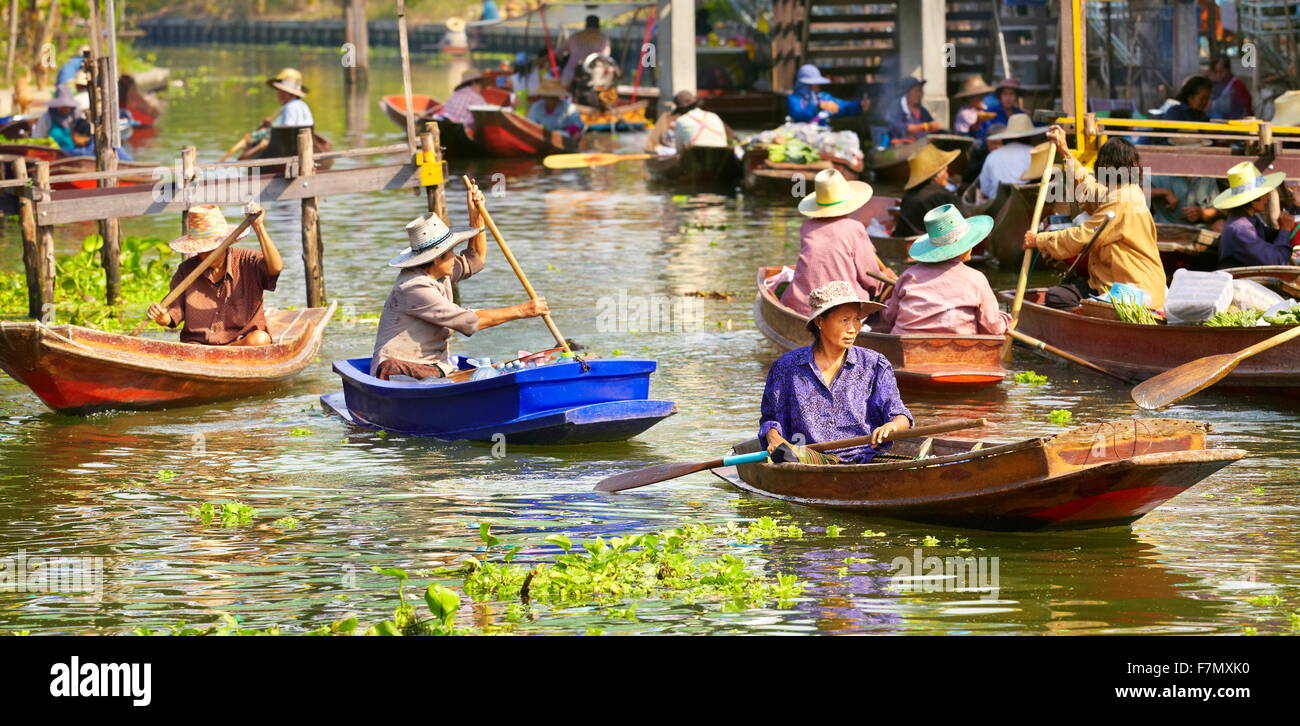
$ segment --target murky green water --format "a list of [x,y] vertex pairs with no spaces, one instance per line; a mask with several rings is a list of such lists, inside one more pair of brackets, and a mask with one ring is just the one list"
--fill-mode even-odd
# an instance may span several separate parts
[[[1285,628],[1282,617],[1245,601],[1260,594],[1292,595],[1300,581],[1300,507],[1296,492],[1299,406],[1273,398],[1198,397],[1170,414],[1211,421],[1215,445],[1246,448],[1254,453],[1128,528],[1061,534],[991,534],[869,519],[746,497],[703,474],[615,498],[589,491],[608,472],[655,462],[709,458],[754,432],[764,375],[776,353],[751,324],[751,292],[756,265],[794,261],[800,218],[789,204],[745,197],[675,196],[652,186],[638,163],[556,174],[528,161],[452,167],[485,180],[504,173],[504,194],[488,200],[495,218],[565,334],[597,350],[658,359],[652,395],[677,401],[682,412],[629,443],[556,449],[512,448],[496,459],[489,446],[441,443],[358,432],[319,410],[317,396],[339,389],[329,361],[370,351],[375,328],[363,322],[332,325],[316,363],[279,395],[178,411],[63,417],[51,413],[21,385],[0,376],[0,556],[100,555],[106,558],[105,595],[100,603],[65,595],[0,592],[0,630],[120,633],[132,627],[215,620],[214,610],[234,612],[248,625],[314,626],[352,611],[375,622],[392,608],[392,587],[369,566],[433,567],[450,563],[478,547],[476,523],[490,520],[507,543],[538,544],[551,531],[579,538],[770,515],[810,529],[808,537],[749,548],[766,572],[795,572],[811,586],[793,609],[720,613],[717,607],[643,602],[633,623],[582,611],[529,627],[580,632],[595,624],[614,632],[1237,633],[1249,625],[1267,633]],[[303,68],[319,130],[341,147],[400,142],[405,134],[376,108],[381,94],[400,91],[400,69],[393,60],[378,59],[369,92],[350,121],[335,57],[307,49],[159,50],[159,61],[188,85],[172,99],[157,137],[136,140],[137,159],[171,165],[180,146],[195,144],[203,161],[215,160],[247,127],[274,111],[274,98],[259,80],[288,64]],[[360,316],[377,315],[394,276],[383,263],[403,245],[403,224],[424,209],[421,197],[397,192],[321,200],[328,295]],[[1135,414],[1125,389],[1018,351],[1015,368],[1048,374],[1049,383],[1036,388],[1012,385],[980,396],[908,401],[919,421],[938,416],[985,416],[993,422],[988,439],[1007,440],[1054,432],[1046,414],[1062,407],[1084,424]],[[927,535],[941,540],[924,554],[998,557],[999,592],[989,600],[977,592],[891,592],[884,562],[911,556]],[[733,292],[733,301],[703,300],[701,326],[603,332],[596,328],[602,298],[678,296],[696,290]],[[288,262],[271,305],[302,305],[304,288],[300,259],[297,203],[270,206],[268,227]],[[519,348],[544,348],[550,339],[539,321],[520,321],[459,341],[459,350],[505,358]],[[520,302],[524,293],[492,246],[488,269],[462,288],[467,304],[489,308]],[[185,512],[193,504],[235,498],[259,509],[255,525],[226,530],[200,527]],[[446,70],[424,63],[415,68],[416,88],[446,97]],[[126,221],[126,233],[172,235],[179,221],[172,217]],[[21,257],[12,221],[0,239],[0,267],[15,270]],[[637,150],[640,136],[598,139],[601,148]],[[89,225],[62,230],[61,250],[93,230]],[[285,515],[302,521],[287,532],[270,523]],[[463,197],[451,194],[452,215],[464,220]],[[831,539],[820,532],[833,523],[848,535]]]

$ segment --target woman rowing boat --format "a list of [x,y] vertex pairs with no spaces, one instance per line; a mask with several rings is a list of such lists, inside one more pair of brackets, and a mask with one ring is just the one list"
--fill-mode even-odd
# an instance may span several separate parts
[[884,306],[861,299],[849,282],[837,279],[811,292],[808,302],[811,310],[806,327],[815,335],[813,345],[790,351],[774,362],[768,374],[761,407],[759,437],[771,452],[794,439],[800,445],[867,435],[872,436],[872,444],[829,452],[833,457],[825,459],[800,447],[795,450],[802,457],[811,457],[810,463],[867,463],[892,444],[882,442],[887,434],[911,428],[913,418],[900,397],[892,367],[883,354],[853,345],[866,317]]

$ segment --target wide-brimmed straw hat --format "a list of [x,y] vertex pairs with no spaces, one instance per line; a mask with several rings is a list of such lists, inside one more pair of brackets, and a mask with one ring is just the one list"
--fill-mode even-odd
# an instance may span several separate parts
[[1030,164],[1028,168],[1022,176],[1022,180],[1040,182],[1046,170],[1046,165],[1048,153],[1052,147],[1052,142],[1044,142],[1037,145],[1031,149]]
[[[233,228],[226,220],[218,206],[209,204],[192,207],[186,211],[186,234],[171,241],[168,245],[175,251],[184,254],[195,254],[207,252],[217,248]],[[242,239],[249,234],[251,228],[245,228],[236,239]]]
[[481,228],[466,226],[448,227],[435,213],[427,213],[406,224],[409,240],[409,246],[387,264],[392,267],[405,268],[427,264],[457,244],[470,239],[482,232]]
[[980,75],[973,75],[964,79],[960,89],[953,97],[959,99],[968,98],[974,96],[984,96],[994,92],[994,88],[988,85]]
[[1023,95],[1023,90],[1021,86],[1021,82],[1015,78],[1007,78],[1002,80],[995,86],[994,91],[999,91],[1004,88],[1008,88],[1014,90],[1019,94]]
[[986,238],[993,226],[993,218],[983,214],[965,219],[955,205],[945,204],[926,213],[923,219],[927,234],[913,242],[909,248],[909,256],[920,262],[940,262],[960,256]]
[[805,64],[799,68],[797,73],[796,82],[800,84],[811,85],[825,85],[833,83],[830,79],[826,78],[814,64]]
[[821,218],[843,216],[859,209],[871,199],[873,193],[872,186],[862,181],[847,181],[837,169],[823,169],[814,177],[815,191],[801,200],[798,206],[798,211],[808,217]]
[[1030,116],[1023,113],[1018,113],[1010,116],[1006,126],[1006,130],[994,135],[987,137],[995,140],[1004,140],[1036,136],[1046,133],[1047,127],[1035,126]]
[[267,85],[272,88],[283,91],[299,98],[304,98],[308,91],[307,87],[303,84],[301,72],[296,69],[286,67],[275,76],[267,80]]
[[1286,172],[1276,172],[1265,175],[1261,174],[1252,162],[1240,162],[1228,170],[1227,175],[1229,188],[1216,196],[1212,203],[1216,209],[1231,209],[1263,196],[1280,185],[1286,176]]
[[75,100],[73,91],[71,87],[66,84],[59,86],[55,94],[47,103],[47,108],[77,108],[79,107]]
[[959,149],[943,151],[933,144],[928,144],[908,160],[909,170],[909,177],[905,185],[905,189],[911,189],[930,179],[947,166],[962,153]]
[[458,90],[467,85],[483,78],[482,74],[476,70],[469,70],[455,86],[453,90]]
[[1274,98],[1274,111],[1271,123],[1276,126],[1300,126],[1300,90],[1290,90]]
[[884,305],[860,298],[850,283],[839,280],[827,283],[811,291],[809,295],[809,305],[811,311],[806,321],[806,325],[809,331],[816,335],[817,329],[813,322],[824,313],[841,305],[855,303],[859,305],[859,319],[864,319],[876,311],[884,309]]
[[468,25],[464,19],[457,17],[448,17],[444,23],[446,28],[449,33],[458,33],[463,32]]
[[540,82],[537,90],[532,93],[533,97],[563,97],[569,93],[559,81],[551,78],[543,78]]

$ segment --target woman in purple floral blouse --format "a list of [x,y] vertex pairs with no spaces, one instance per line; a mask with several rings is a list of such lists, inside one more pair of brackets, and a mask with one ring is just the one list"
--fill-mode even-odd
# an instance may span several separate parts
[[808,299],[812,311],[807,324],[814,337],[813,345],[790,351],[774,362],[768,374],[762,403],[759,436],[771,452],[791,438],[802,445],[871,434],[873,444],[830,452],[844,463],[867,463],[892,444],[880,441],[888,434],[910,428],[914,419],[900,397],[891,364],[880,353],[853,345],[865,317],[884,306],[859,299],[847,281],[833,281],[813,290]]

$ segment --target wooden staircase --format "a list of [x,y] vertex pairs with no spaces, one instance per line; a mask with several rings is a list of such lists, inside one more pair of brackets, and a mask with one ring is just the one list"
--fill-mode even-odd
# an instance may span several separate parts
[[860,0],[773,0],[773,89],[786,92],[792,90],[798,66],[812,62],[829,78],[836,82],[827,89],[833,94],[845,97],[857,95],[864,87],[873,93],[880,85],[892,81],[896,71],[896,61],[891,73],[890,60],[897,57],[897,15],[903,2],[864,2]]

